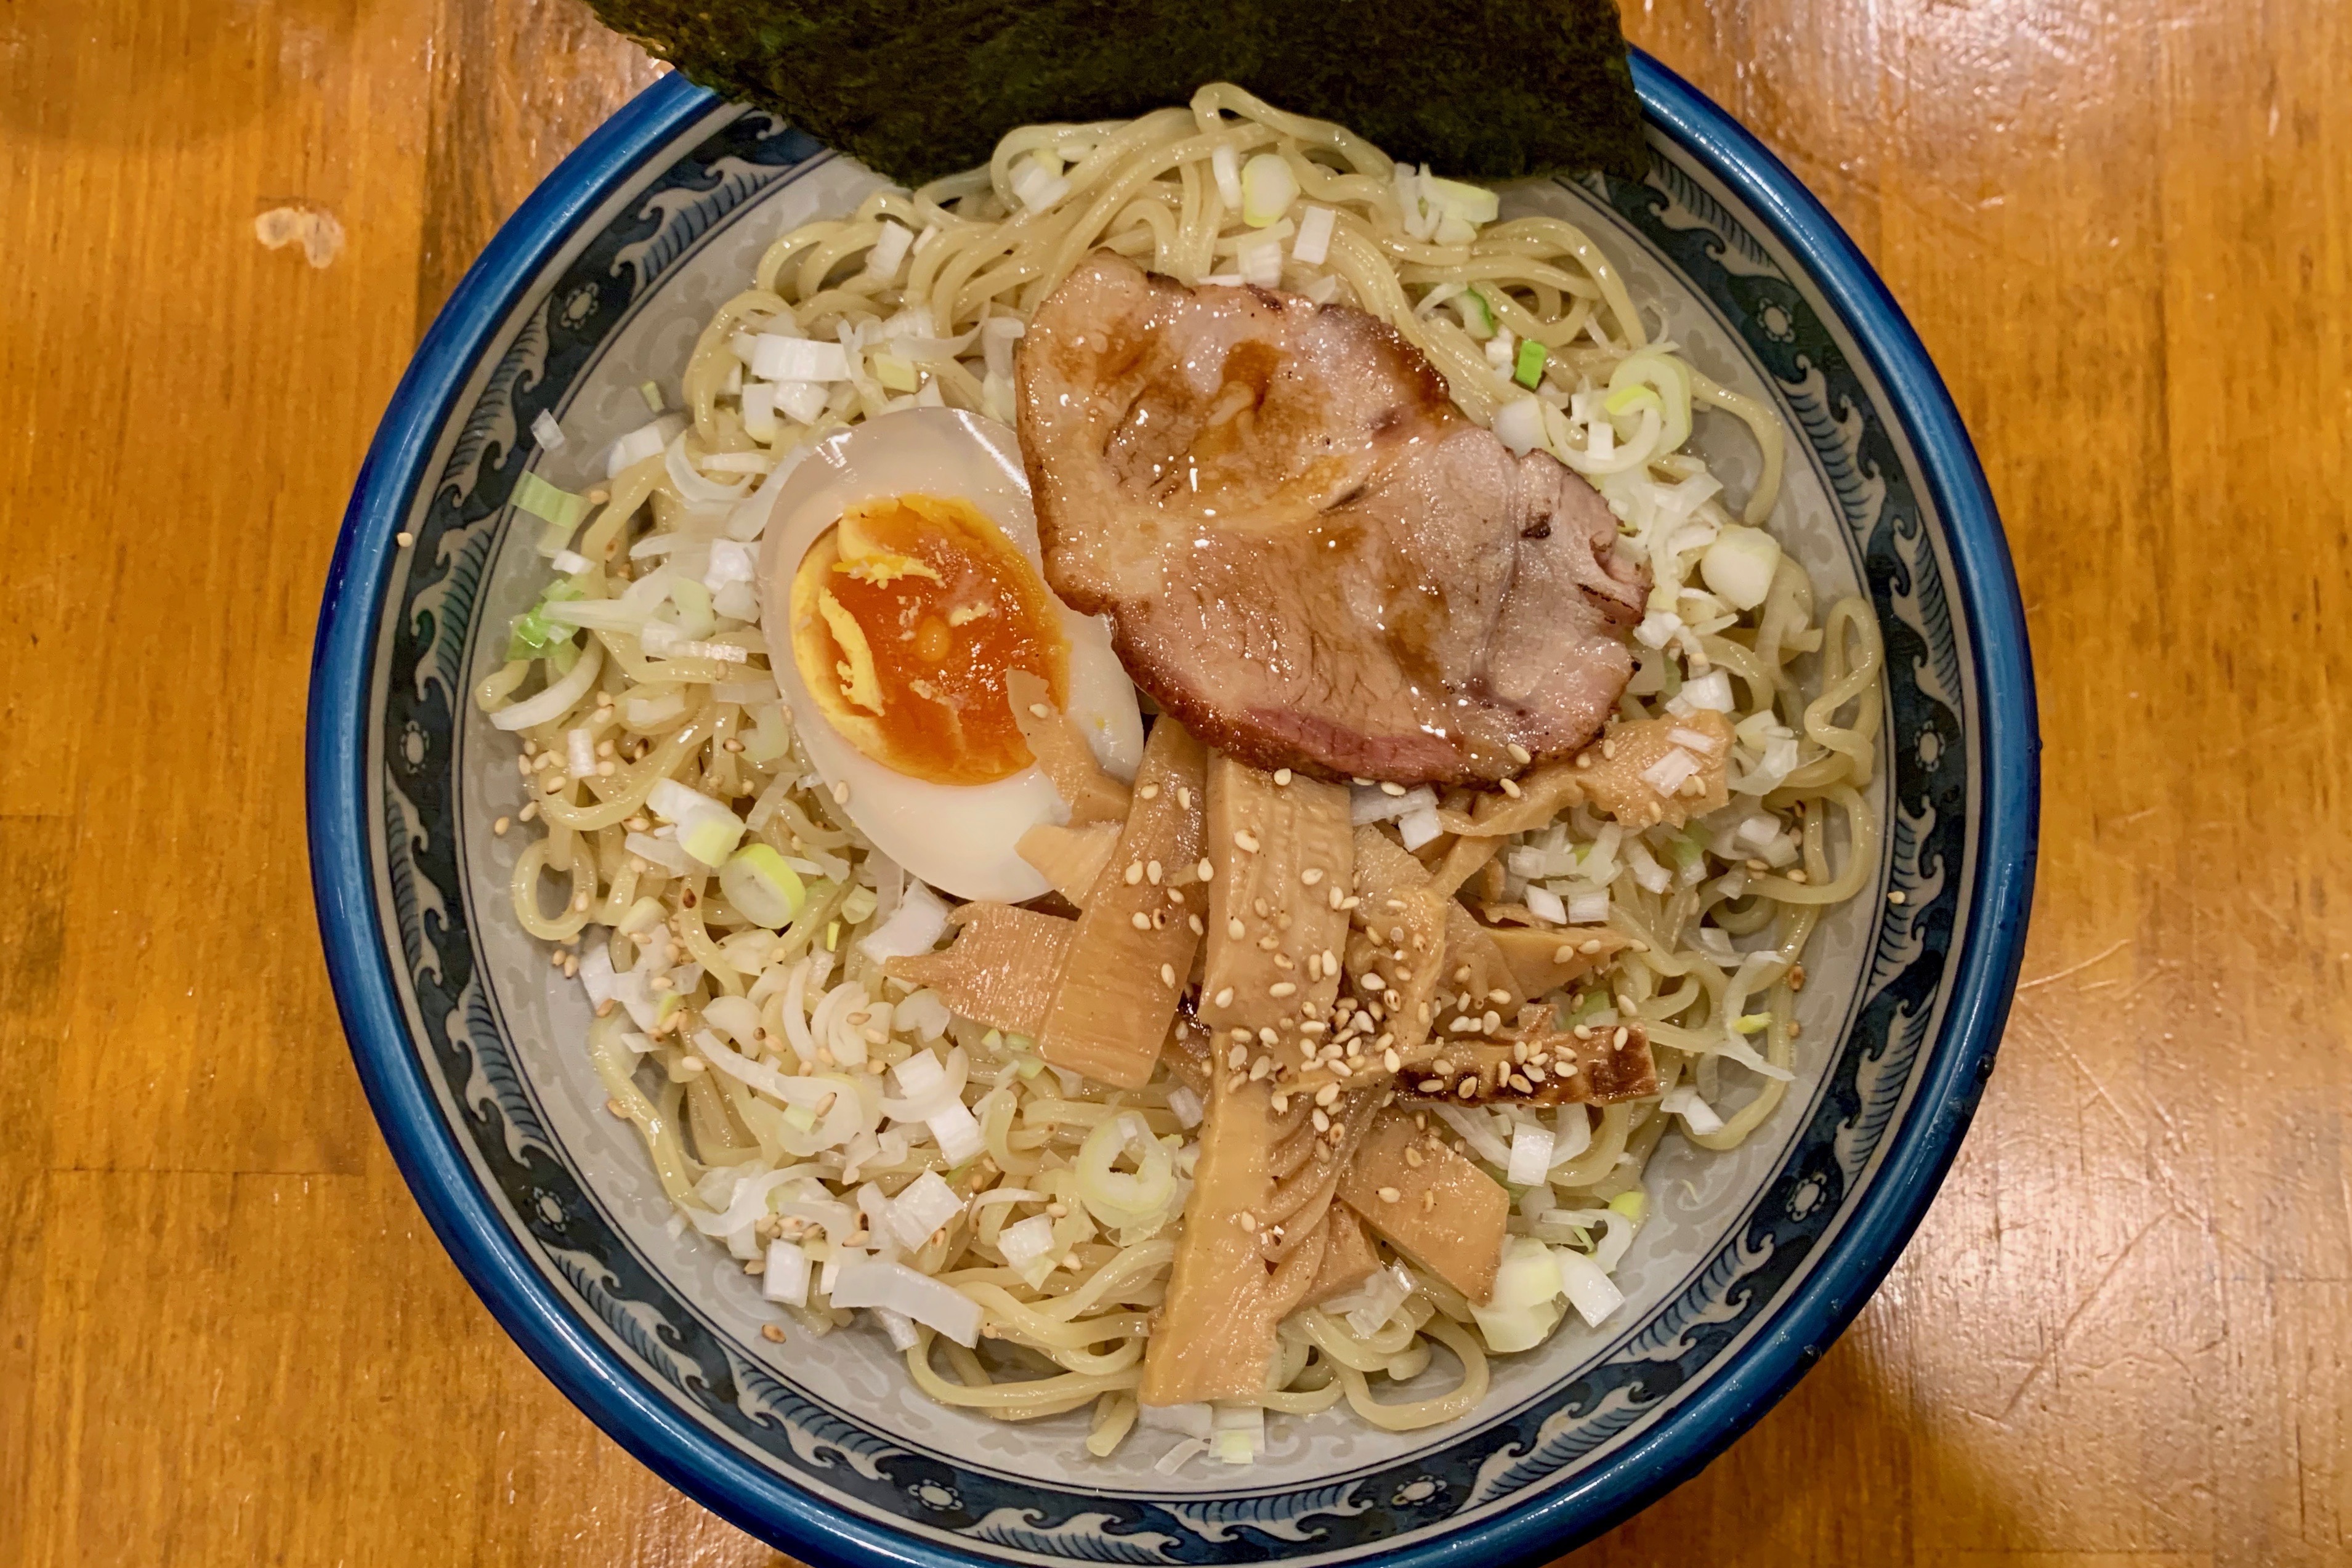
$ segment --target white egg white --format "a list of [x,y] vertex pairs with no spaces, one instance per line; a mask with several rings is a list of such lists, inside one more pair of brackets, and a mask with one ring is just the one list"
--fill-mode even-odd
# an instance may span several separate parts
[[[868,757],[832,726],[803,680],[793,655],[789,601],[793,577],[808,548],[853,503],[909,493],[963,499],[985,514],[1042,574],[1040,544],[1029,489],[1012,430],[960,410],[920,406],[889,413],[826,437],[789,470],[779,470],[750,504],[768,504],[761,563],[763,621],[776,673],[809,759],[828,788],[846,784],[845,814],[879,850],[927,883],[958,898],[1021,901],[1048,890],[1046,879],[1015,853],[1018,839],[1033,825],[1066,821],[1067,807],[1036,766],[983,785],[946,785],[904,775]],[[1077,614],[1057,601],[1069,649],[1069,707],[1106,770],[1130,780],[1139,764],[1144,735],[1135,691],[1113,651],[1107,622]]]

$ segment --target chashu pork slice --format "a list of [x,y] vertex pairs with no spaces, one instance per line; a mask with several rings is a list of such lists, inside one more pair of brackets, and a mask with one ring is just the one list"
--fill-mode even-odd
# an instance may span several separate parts
[[1624,636],[1644,602],[1642,569],[1614,558],[1615,520],[1590,484],[1542,452],[1518,458],[1451,405],[1443,378],[1416,349],[1365,311],[1252,287],[1187,288],[1105,252],[1082,264],[1041,306],[1021,343],[1015,369],[1020,434],[1052,587],[1077,610],[1111,616],[1117,650],[1136,681],[1209,746],[1261,768],[1411,782],[1493,780],[1518,771],[1514,745],[1538,758],[1570,753],[1598,732],[1632,670]]

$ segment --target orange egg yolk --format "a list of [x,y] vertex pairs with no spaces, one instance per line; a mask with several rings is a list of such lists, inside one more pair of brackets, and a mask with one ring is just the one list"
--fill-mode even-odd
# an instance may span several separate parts
[[1024,669],[1045,680],[1056,707],[1066,703],[1068,649],[1055,605],[1033,564],[979,509],[964,500],[910,494],[858,503],[814,542],[795,572],[791,597],[793,657],[803,679],[835,728],[867,756],[903,775],[962,786],[993,782],[1030,765],[1034,759],[1011,710],[1004,679],[1009,669]]

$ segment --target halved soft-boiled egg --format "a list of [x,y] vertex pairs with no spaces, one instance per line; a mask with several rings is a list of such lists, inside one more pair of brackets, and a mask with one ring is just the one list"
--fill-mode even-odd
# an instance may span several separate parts
[[1035,675],[1084,734],[1107,772],[1131,780],[1144,742],[1136,693],[1112,649],[1107,623],[1072,612],[1045,584],[1030,493],[1012,431],[963,411],[924,407],[891,412],[828,437],[772,486],[761,565],[763,619],[777,675],[811,763],[848,816],[879,850],[926,882],[959,898],[1025,900],[1050,886],[1014,847],[1029,826],[1066,820],[1067,807],[1034,762],[1006,694],[1011,671]]

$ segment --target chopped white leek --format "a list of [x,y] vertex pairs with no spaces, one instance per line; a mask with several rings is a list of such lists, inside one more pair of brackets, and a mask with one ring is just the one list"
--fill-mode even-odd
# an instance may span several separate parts
[[914,956],[930,952],[947,928],[949,908],[923,883],[912,881],[896,910],[859,942],[859,950],[877,962],[891,958]]
[[1685,783],[1699,773],[1700,764],[1689,752],[1679,746],[1672,746],[1640,775],[1663,796],[1674,796]]
[[607,478],[616,478],[626,469],[646,459],[662,454],[673,438],[686,427],[686,422],[680,415],[665,416],[618,438],[610,449],[606,463]]
[[867,255],[866,268],[867,274],[877,279],[888,279],[895,277],[916,238],[912,231],[894,221],[886,220],[881,226],[881,233]]
[[842,344],[764,332],[755,339],[753,374],[765,381],[779,383],[826,383],[849,379],[850,371],[846,351]]
[[[1036,1264],[1046,1260],[1055,1250],[1053,1220],[1045,1215],[1041,1214],[1003,1227],[998,1238],[999,1249],[1009,1266],[1027,1278]],[[1033,1285],[1051,1270],[1049,1262],[1045,1269],[1036,1270]]]
[[1438,802],[1433,790],[1427,784],[1391,795],[1383,786],[1353,786],[1350,800],[1350,826],[1359,826],[1401,817],[1421,810],[1435,811]]
[[593,685],[603,667],[603,646],[592,640],[568,673],[532,697],[498,710],[489,715],[490,722],[499,730],[509,731],[530,728],[551,721],[567,712]]
[[1489,1349],[1501,1354],[1528,1349],[1541,1342],[1558,1324],[1561,1314],[1557,1300],[1562,1292],[1562,1268],[1555,1262],[1553,1250],[1531,1237],[1508,1237],[1487,1304],[1472,1304],[1471,1312]]
[[1280,282],[1283,258],[1281,244],[1277,238],[1261,238],[1244,243],[1236,252],[1235,262],[1242,278],[1247,282],[1264,288],[1276,288]]
[[1506,1173],[1506,1182],[1517,1186],[1532,1186],[1543,1183],[1550,1167],[1555,1141],[1552,1131],[1531,1120],[1514,1119]]
[[1071,187],[1069,181],[1039,160],[1051,154],[1034,153],[1015,166],[1011,181],[1014,195],[1032,213],[1042,211],[1067,195]]
[[1703,1136],[1719,1131],[1724,1124],[1720,1117],[1691,1084],[1684,1083],[1669,1090],[1661,1100],[1660,1110],[1668,1114],[1680,1115],[1689,1131]]
[[1242,216],[1249,226],[1259,228],[1268,227],[1281,218],[1299,195],[1299,182],[1286,160],[1276,153],[1261,153],[1250,158],[1241,170],[1243,193]]
[[1327,260],[1336,221],[1335,209],[1318,205],[1309,205],[1299,221],[1298,232],[1292,247],[1292,259],[1303,265],[1321,265]]
[[954,1288],[894,1261],[861,1260],[843,1263],[831,1290],[832,1304],[837,1307],[887,1308],[928,1327],[969,1348],[977,1344],[983,1314],[979,1304]]
[[1231,144],[1219,145],[1213,151],[1211,162],[1213,176],[1223,205],[1228,211],[1240,212],[1245,204],[1237,155]]
[[[1546,445],[1546,431],[1543,402],[1536,396],[1527,395],[1504,405],[1495,415],[1492,425],[1493,434],[1517,456],[1522,456]],[[1489,342],[1502,342],[1500,335]]]
[[1765,531],[1736,523],[1725,524],[1700,561],[1700,574],[1709,589],[1733,608],[1746,612],[1761,605],[1768,595],[1783,552],[1779,542]]
[[925,1171],[898,1193],[888,1208],[888,1222],[893,1232],[908,1250],[919,1250],[940,1230],[963,1211],[963,1201],[936,1172]]
[[1434,806],[1423,806],[1400,816],[1397,822],[1403,847],[1409,850],[1416,849],[1441,836],[1444,829]]
[[1596,1328],[1624,1301],[1622,1292],[1597,1262],[1568,1247],[1551,1249],[1560,1288],[1586,1324]]

